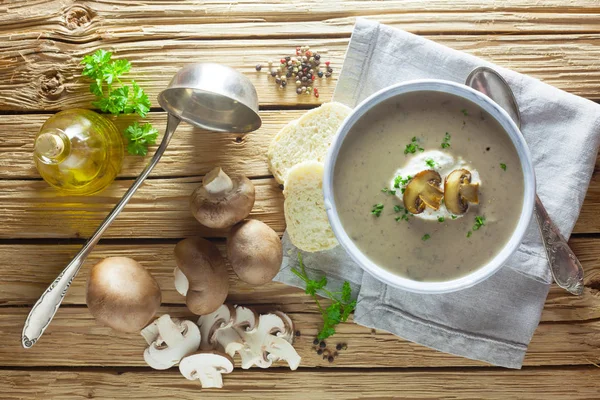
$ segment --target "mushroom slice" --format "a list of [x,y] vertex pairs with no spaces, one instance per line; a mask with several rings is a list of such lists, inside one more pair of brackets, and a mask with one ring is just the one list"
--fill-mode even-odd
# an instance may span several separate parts
[[471,172],[465,169],[458,169],[453,171],[446,177],[444,185],[445,199],[446,208],[451,212],[458,215],[463,214],[467,211],[469,203],[475,204],[479,203],[478,195],[479,183],[471,183],[472,177]]
[[267,335],[264,343],[265,349],[268,354],[267,359],[273,362],[277,361],[281,359],[286,360],[291,370],[296,370],[300,364],[301,358],[294,348],[291,343],[284,338],[270,335]]
[[252,332],[256,329],[259,319],[259,314],[255,311],[249,308],[235,305],[235,320],[233,326],[237,329],[243,332]]
[[175,365],[185,356],[198,350],[200,343],[200,332],[198,326],[191,321],[175,319],[171,319],[169,315],[164,314],[140,332],[150,346],[144,352],[144,359],[149,366],[158,370],[162,370],[167,369]]
[[219,352],[211,351],[206,352],[197,352],[182,359],[179,365],[179,368],[182,375],[189,380],[199,380],[203,388],[223,388],[222,374],[227,374],[232,372],[234,367],[233,360],[230,356]]
[[249,215],[255,202],[255,189],[253,184],[247,177],[238,177],[230,178],[220,167],[216,167],[204,176],[202,185],[193,192],[190,199],[190,207],[193,215],[201,224],[210,228],[227,228],[241,221]]
[[293,343],[294,337],[294,326],[293,322],[290,317],[286,314],[280,311],[275,311],[274,314],[280,317],[283,321],[285,325],[285,331],[282,332],[277,335],[279,335],[285,339],[291,344]]
[[232,327],[236,317],[236,310],[229,305],[223,304],[215,311],[209,314],[201,316],[196,323],[200,327],[201,339],[200,348],[203,350],[215,349],[219,345],[218,336],[221,336]]
[[403,197],[403,202],[407,210],[413,214],[421,214],[425,209],[425,207],[429,207],[435,210],[439,209],[443,196],[443,192],[439,187],[441,183],[441,178],[438,172],[431,170],[425,170],[416,174],[406,186]]

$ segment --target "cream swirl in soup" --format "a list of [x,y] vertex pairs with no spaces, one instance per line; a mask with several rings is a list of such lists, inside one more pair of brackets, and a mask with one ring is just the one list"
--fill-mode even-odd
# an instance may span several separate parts
[[522,206],[524,186],[522,173],[516,149],[499,123],[476,104],[453,95],[436,92],[419,92],[406,94],[384,102],[368,112],[350,131],[342,144],[334,170],[333,191],[338,215],[345,231],[361,252],[381,267],[406,278],[422,281],[444,281],[461,277],[485,265],[505,246],[518,222]]

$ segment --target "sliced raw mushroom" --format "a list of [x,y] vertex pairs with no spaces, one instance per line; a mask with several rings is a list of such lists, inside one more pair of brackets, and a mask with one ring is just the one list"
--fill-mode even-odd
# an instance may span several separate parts
[[[197,322],[197,323],[200,328],[201,338],[202,336],[200,347],[203,350],[217,349],[220,344],[218,339],[224,339],[227,335],[227,331],[230,331],[236,317],[236,312],[234,308],[223,303],[218,309],[211,313],[200,317]],[[229,339],[236,339],[235,336]]]
[[285,327],[285,330],[280,333],[277,333],[277,335],[282,337],[292,344],[295,336],[294,326],[293,322],[290,317],[286,314],[280,311],[275,311],[274,314],[280,317],[284,323]]
[[443,192],[439,187],[441,183],[441,178],[438,172],[431,170],[424,170],[415,175],[406,186],[403,196],[403,202],[407,210],[413,214],[419,214],[423,212],[427,206],[435,210],[439,209],[443,196]]
[[444,187],[445,206],[451,213],[459,215],[464,214],[468,209],[469,203],[474,204],[478,204],[479,202],[478,194],[479,188],[479,183],[471,183],[472,179],[471,172],[465,169],[458,169],[453,171],[446,177]]
[[174,271],[175,286],[179,293],[186,297],[186,305],[194,314],[203,315],[211,313],[220,307],[227,297],[229,285],[227,268],[224,260],[216,246],[212,243],[200,237],[195,237],[182,240],[175,246],[174,253],[177,266]]
[[227,374],[232,372],[234,366],[232,358],[226,354],[214,351],[207,352],[199,352],[189,355],[181,360],[179,364],[179,368],[182,375],[189,380],[199,380],[203,388],[223,388],[222,374]]
[[255,202],[255,189],[253,183],[247,178],[242,176],[230,178],[220,167],[216,167],[203,177],[202,185],[193,192],[190,199],[190,207],[194,216],[201,224],[210,228],[227,228],[241,221],[249,215]]
[[263,222],[256,220],[246,220],[234,226],[230,232],[227,239],[227,256],[236,275],[244,282],[255,285],[261,285],[271,281],[280,270],[283,257],[282,244],[277,233],[271,228]]
[[158,370],[162,370],[170,368],[178,363],[185,356],[198,350],[201,338],[198,326],[191,321],[175,319],[171,319],[169,315],[165,314],[148,326],[142,330],[141,334],[146,340],[149,346],[144,352],[144,359],[149,366]]

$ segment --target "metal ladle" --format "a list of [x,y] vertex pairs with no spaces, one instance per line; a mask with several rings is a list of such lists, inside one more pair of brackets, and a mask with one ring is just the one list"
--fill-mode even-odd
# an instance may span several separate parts
[[[557,285],[576,295],[581,295],[584,287],[583,283],[584,271],[579,261],[556,226],[552,221],[538,195],[536,193],[534,210],[553,277]],[[484,94],[492,99],[506,111],[520,129],[521,119],[518,105],[513,93],[508,84],[495,70],[487,67],[479,67],[471,71],[466,80],[466,85]]]
[[102,235],[122,210],[156,165],[163,154],[181,120],[202,128],[214,131],[244,133],[258,129],[262,123],[258,113],[258,99],[256,91],[250,80],[242,74],[228,67],[217,64],[190,64],[177,72],[166,89],[158,94],[158,102],[168,113],[166,131],[160,144],[150,162],[111,212],[74,258],[45,291],[34,305],[25,322],[22,337],[23,348],[30,348],[36,343],[52,320],[64,298],[71,283],[86,259],[100,239]]

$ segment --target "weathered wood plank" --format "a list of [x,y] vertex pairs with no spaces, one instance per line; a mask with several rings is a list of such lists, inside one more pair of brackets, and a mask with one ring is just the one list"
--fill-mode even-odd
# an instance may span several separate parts
[[[134,65],[131,77],[145,87],[155,106],[157,93],[165,87],[173,74],[184,64],[201,61],[227,64],[247,74],[257,88],[262,105],[284,105],[288,106],[318,104],[331,98],[348,40],[342,39],[284,40],[280,39],[207,41],[203,40],[151,40],[129,43],[94,42],[77,45],[48,40],[20,40],[0,42],[1,53],[0,62],[0,110],[55,110],[73,107],[89,107],[92,97],[88,92],[88,81],[81,78],[79,61],[83,55],[102,47],[115,51],[117,56],[130,59]],[[458,36],[448,35],[433,37],[439,42],[533,76],[567,91],[594,99],[600,99],[598,87],[600,72],[595,66],[600,55],[600,34],[580,34],[575,35],[470,35]],[[292,88],[281,90],[275,87],[265,71],[258,73],[254,70],[254,64],[286,54],[297,44],[309,44],[331,60],[336,71],[331,79],[323,79],[318,84],[322,96],[318,99],[308,95],[298,96]]]
[[[215,166],[220,166],[229,173],[243,174],[249,177],[270,176],[266,160],[266,153],[272,138],[288,122],[301,116],[306,111],[300,110],[286,110],[284,111],[260,111],[263,124],[259,130],[246,135],[230,133],[219,133],[202,130],[185,123],[180,124],[163,157],[152,173],[150,177],[187,176],[202,176]],[[4,115],[0,120],[0,179],[22,179],[39,178],[32,155],[35,136],[50,114],[31,114],[29,115]],[[136,178],[147,164],[149,158],[154,152],[157,145],[151,147],[149,154],[145,157],[126,155],[120,177]],[[148,119],[160,132],[159,143],[166,125],[166,112],[150,113]],[[136,118],[120,116],[109,118],[115,122],[119,130],[123,130]]]
[[[113,332],[108,328],[97,325],[85,307],[64,307],[60,309],[45,334],[31,350],[24,350],[20,343],[22,325],[30,309],[22,308],[0,308],[0,333],[4,339],[0,343],[0,366],[144,366],[143,353],[146,344],[140,335]],[[438,367],[483,366],[487,364],[439,352],[401,339],[383,331],[376,331],[348,322],[338,326],[336,335],[327,341],[331,344],[345,342],[349,347],[331,364],[315,353],[312,342],[322,322],[321,316],[316,313],[289,313],[301,335],[294,346],[303,358],[301,365],[305,367]],[[600,360],[600,321],[583,323],[543,323],[537,328],[524,363],[529,366],[546,365],[589,365]],[[163,307],[160,313],[168,313],[174,316],[194,318],[185,307]],[[256,309],[262,313],[281,307],[275,306],[261,306]]]
[[[0,259],[5,260],[0,266],[0,306],[29,305],[34,303],[43,291],[65,266],[79,249],[80,245],[12,245],[0,245]],[[175,266],[172,254],[175,243],[164,244],[131,242],[127,244],[102,244],[97,247],[87,260],[82,270],[71,286],[64,303],[78,305],[85,304],[85,287],[89,269],[101,259],[111,256],[126,256],[136,259],[146,267],[158,281],[162,291],[164,304],[184,304],[184,298],[174,290],[172,271]],[[600,318],[600,256],[597,250],[600,245],[600,239],[582,238],[573,238],[570,244],[583,264],[586,274],[585,282],[586,288],[582,296],[573,296],[558,287],[552,287],[541,321],[590,321]],[[298,289],[274,282],[257,287],[243,283],[230,271],[230,289],[228,302],[246,304],[277,304],[286,312],[315,312],[316,308],[311,298]],[[225,256],[224,242],[220,241],[216,243]]]
[[224,387],[220,389],[200,389],[198,382],[187,381],[175,370],[164,371],[74,370],[43,371],[4,370],[0,382],[0,390],[6,400],[35,399],[66,399],[81,398],[108,399],[123,398],[145,400],[173,398],[184,400],[211,399],[281,399],[327,400],[376,398],[381,399],[455,399],[474,400],[483,398],[493,400],[523,399],[538,400],[543,392],[543,399],[561,399],[584,400],[597,398],[597,382],[600,377],[600,370],[594,367],[556,369],[539,368],[520,371],[475,369],[438,371],[384,370],[371,369],[358,371],[346,370],[302,370],[290,372],[283,369],[255,370],[235,370],[229,375],[224,376]]
[[[89,237],[131,185],[133,180],[117,180],[109,188],[97,195],[85,197],[79,196],[60,196],[43,181],[5,181],[0,181],[0,219],[2,223],[0,238],[70,238]],[[216,237],[223,237],[226,231],[208,229],[200,225],[193,217],[189,209],[189,197],[193,190],[200,185],[201,178],[197,177],[171,179],[152,179],[146,181],[104,235],[105,238],[177,238],[198,235]],[[257,201],[250,217],[259,219],[268,224],[279,233],[283,233],[285,223],[283,216],[283,194],[274,178],[254,180]]]

